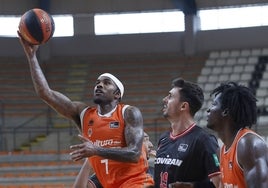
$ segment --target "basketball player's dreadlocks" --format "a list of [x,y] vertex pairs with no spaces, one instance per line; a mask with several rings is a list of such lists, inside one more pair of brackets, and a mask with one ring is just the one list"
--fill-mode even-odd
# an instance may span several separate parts
[[251,126],[255,124],[257,120],[257,109],[256,102],[257,100],[254,95],[252,91],[248,88],[242,85],[232,82],[226,82],[228,83],[223,83],[212,91],[211,95],[215,95],[221,94],[220,98],[222,106],[221,107],[222,110],[227,110],[230,116],[233,120],[235,124],[235,129],[239,130],[241,128],[247,127],[251,128]]

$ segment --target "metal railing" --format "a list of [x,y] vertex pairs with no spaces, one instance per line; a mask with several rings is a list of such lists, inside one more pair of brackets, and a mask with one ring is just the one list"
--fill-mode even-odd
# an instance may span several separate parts
[[[0,151],[15,151],[20,149],[25,143],[29,143],[37,137],[41,135],[46,136],[52,133],[56,134],[56,138],[53,144],[57,151],[60,152],[61,148],[61,136],[63,132],[71,136],[77,131],[75,127],[70,120],[67,128],[55,128],[53,123],[52,114],[52,109],[48,107],[46,110],[44,110],[19,124],[11,127],[5,126],[4,117],[4,108],[1,108],[1,114],[2,124],[0,124]],[[29,149],[31,152],[31,145],[29,145]],[[44,150],[47,148],[40,148],[40,150]],[[2,107],[5,104],[0,103]]]

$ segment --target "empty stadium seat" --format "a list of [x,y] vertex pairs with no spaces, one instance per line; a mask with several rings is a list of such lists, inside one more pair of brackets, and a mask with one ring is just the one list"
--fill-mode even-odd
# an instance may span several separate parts
[[215,66],[216,63],[214,59],[208,59],[207,61],[206,59],[205,66],[205,67],[214,66]]
[[251,55],[254,56],[260,56],[262,52],[262,50],[260,49],[252,49],[251,51]]
[[225,58],[229,57],[230,53],[231,52],[227,50],[225,51],[221,51],[219,55],[220,58]]
[[256,95],[257,98],[262,97],[266,97],[268,95],[267,90],[268,89],[263,88],[259,88],[258,90],[257,88]]
[[213,83],[206,83],[204,88],[204,92],[205,91],[211,92],[214,88],[215,84]]
[[216,59],[220,57],[220,53],[217,51],[212,51],[211,53],[210,51],[209,58],[212,59]]
[[241,74],[240,80],[243,81],[249,81],[251,78],[251,73],[245,72]]
[[198,77],[197,82],[201,84],[206,83],[208,79],[208,78],[209,77],[205,76],[202,75]]
[[245,65],[244,70],[244,72],[248,73],[252,73],[255,69],[255,66],[252,64],[247,64],[249,65]]
[[240,50],[231,50],[230,55],[230,57],[239,57],[240,55]]
[[251,50],[249,49],[245,49],[241,50],[241,55],[242,57],[246,57],[251,55]]
[[234,74],[230,75],[230,79],[229,77],[230,81],[232,81],[239,82],[240,80],[240,75],[238,74]]
[[262,88],[268,88],[268,79],[266,80],[267,79],[262,79],[261,81],[260,79],[260,83],[259,87]]
[[228,58],[226,62],[226,65],[230,66],[234,66],[236,63],[236,58]]
[[231,66],[227,66],[223,68],[223,73],[226,74],[231,74],[233,72],[233,68]]
[[226,59],[225,59],[219,58],[221,59],[217,59],[215,65],[216,66],[224,66],[226,63]]
[[204,75],[208,75],[212,73],[212,68],[210,67],[203,67],[201,71],[201,74]]
[[211,83],[216,83],[218,80],[218,75],[215,75],[213,74],[208,77],[208,82]]
[[267,71],[263,73],[263,79],[266,79],[267,81],[268,77],[268,72]]
[[210,73],[214,74],[218,75],[218,74],[222,73],[222,67],[220,66],[215,66],[212,70],[212,72]]
[[242,73],[244,69],[244,66],[242,65],[235,65],[233,71],[233,73]]
[[268,48],[263,48],[261,54],[262,55],[268,55]]
[[257,64],[258,60],[258,57],[252,56],[250,57],[248,57],[248,64],[255,64],[253,65]]
[[237,60],[237,64],[244,65],[246,65],[248,61],[248,58],[246,57],[239,57]]
[[230,75],[228,74],[222,74],[219,76],[219,80],[217,81],[221,82],[225,82],[229,80]]

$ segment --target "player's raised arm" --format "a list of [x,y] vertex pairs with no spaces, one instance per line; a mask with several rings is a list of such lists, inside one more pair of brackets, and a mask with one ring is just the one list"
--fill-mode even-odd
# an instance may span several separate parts
[[19,37],[25,53],[29,63],[31,75],[35,91],[36,91],[37,95],[51,107],[56,111],[67,118],[74,120],[78,125],[80,125],[80,121],[79,116],[81,110],[86,107],[86,104],[79,102],[73,102],[67,97],[61,93],[53,90],[50,88],[41,68],[38,61],[36,54],[37,51],[39,46],[37,45],[32,45],[30,44],[22,38],[19,32],[18,33]]

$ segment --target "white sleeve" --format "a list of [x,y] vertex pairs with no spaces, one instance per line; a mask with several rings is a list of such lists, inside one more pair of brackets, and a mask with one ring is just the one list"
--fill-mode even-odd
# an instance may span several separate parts
[[86,110],[90,107],[86,107],[80,114],[81,130],[82,132],[83,129],[83,120]]
[[125,105],[122,110],[122,115],[124,120],[124,113],[127,107],[131,106],[129,105]]

